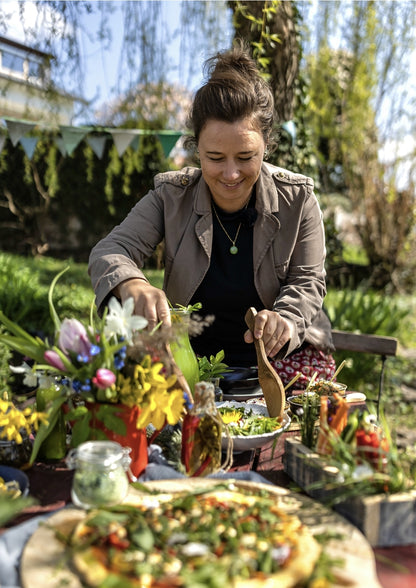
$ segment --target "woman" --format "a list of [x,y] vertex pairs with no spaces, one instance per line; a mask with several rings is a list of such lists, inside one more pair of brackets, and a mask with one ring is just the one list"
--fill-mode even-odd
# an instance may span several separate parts
[[[169,305],[202,303],[202,314],[216,317],[214,321],[191,341],[198,355],[211,355],[224,348],[227,365],[250,366],[257,364],[253,337],[262,338],[269,357],[283,358],[307,343],[317,343],[313,323],[319,316],[326,290],[324,266],[325,250],[322,217],[310,178],[266,164],[263,159],[271,140],[274,106],[270,88],[260,75],[255,63],[240,45],[207,61],[208,80],[196,93],[189,119],[192,136],[200,161],[200,167],[156,175],[154,189],[139,201],[123,222],[93,248],[89,268],[99,311],[112,294],[123,300],[133,296],[136,313],[145,316],[153,327],[158,321],[170,325]],[[150,285],[141,271],[146,260],[164,239],[165,271],[163,291]],[[257,308],[254,333],[247,329],[243,316],[249,307]],[[318,339],[326,339],[320,329]]]

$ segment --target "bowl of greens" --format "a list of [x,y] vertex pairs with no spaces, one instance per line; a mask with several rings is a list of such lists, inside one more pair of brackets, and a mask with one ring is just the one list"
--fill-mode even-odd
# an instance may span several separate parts
[[[282,418],[277,417],[273,418],[269,416],[266,406],[259,404],[247,404],[242,402],[230,401],[217,403],[217,407],[221,415],[223,422],[227,427],[228,433],[233,441],[233,452],[240,452],[260,448],[277,437],[289,428],[291,420],[288,414],[284,413]],[[227,448],[228,442],[227,435],[223,433],[223,448]]]

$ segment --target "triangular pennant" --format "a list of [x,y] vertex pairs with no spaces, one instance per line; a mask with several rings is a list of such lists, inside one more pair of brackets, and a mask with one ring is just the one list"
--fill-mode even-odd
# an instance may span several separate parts
[[87,135],[86,141],[99,159],[103,157],[105,146],[108,136],[106,135]]
[[172,132],[170,133],[158,133],[157,135],[160,142],[161,142],[165,157],[169,157],[172,150],[181,136],[182,136],[182,132]]
[[137,151],[139,147],[140,140],[140,136],[136,134],[130,145],[134,151]]
[[4,119],[6,123],[12,145],[16,146],[20,139],[31,130],[36,126],[36,123],[32,123],[20,121],[9,119]]
[[55,136],[54,141],[61,153],[63,157],[66,157],[67,153],[64,141],[61,136]]
[[113,138],[114,143],[116,147],[119,157],[121,157],[134,139],[134,134],[130,131],[124,130],[126,131],[120,130],[109,130]]
[[38,138],[34,137],[23,137],[20,139],[20,143],[22,146],[28,159],[31,160],[33,156],[36,146],[39,140]]
[[85,136],[89,130],[80,128],[60,126],[60,130],[65,147],[67,154],[71,155],[72,153]]
[[0,135],[0,152],[1,152],[4,146],[6,139],[6,135]]

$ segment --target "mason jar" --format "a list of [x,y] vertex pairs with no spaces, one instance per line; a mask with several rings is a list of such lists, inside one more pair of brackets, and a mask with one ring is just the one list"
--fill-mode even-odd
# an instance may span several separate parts
[[82,444],[77,448],[71,450],[66,458],[67,466],[75,470],[70,497],[75,505],[86,509],[96,507],[109,506],[121,503],[127,495],[129,486],[127,474],[131,461],[129,456],[130,448],[124,448],[118,443],[111,441],[89,441]]

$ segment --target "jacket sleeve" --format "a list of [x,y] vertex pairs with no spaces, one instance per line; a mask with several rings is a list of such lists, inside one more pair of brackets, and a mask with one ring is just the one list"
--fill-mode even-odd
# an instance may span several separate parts
[[281,289],[272,307],[295,325],[295,334],[286,348],[282,351],[282,355],[288,355],[303,343],[312,324],[321,309],[326,292],[325,273],[325,240],[322,214],[312,186],[308,185],[307,194],[301,210],[296,239],[290,256],[286,274],[281,280]]
[[99,314],[102,313],[113,289],[122,282],[131,278],[139,278],[147,281],[142,271],[145,261],[153,252],[163,238],[164,227],[163,214],[163,204],[156,191],[151,191],[133,207],[128,216],[105,237],[96,244],[90,253],[88,270],[96,297],[96,303]]

